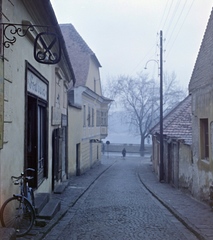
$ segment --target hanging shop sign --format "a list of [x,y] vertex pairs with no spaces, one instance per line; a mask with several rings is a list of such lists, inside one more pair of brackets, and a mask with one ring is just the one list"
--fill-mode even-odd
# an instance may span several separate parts
[[[35,36],[34,43],[34,57],[37,62],[44,64],[54,64],[58,63],[61,59],[61,37],[56,32],[56,27],[52,26],[46,26],[27,24],[0,23],[0,25],[3,25],[3,44],[4,48],[10,48],[12,44],[13,46],[17,40],[17,37],[25,37],[28,33],[33,32]],[[41,29],[47,28],[47,31],[38,33],[36,29]],[[49,30],[54,29],[54,32],[53,32]]]
[[[36,38],[34,42],[34,57],[37,62],[45,64],[55,64],[59,62],[61,57],[61,51],[60,40],[57,34],[53,33],[43,32],[36,36]],[[46,38],[48,38],[48,43],[43,40]],[[54,52],[53,48],[54,49],[58,49],[58,52]],[[42,47],[42,49],[38,48],[39,45],[43,46]]]

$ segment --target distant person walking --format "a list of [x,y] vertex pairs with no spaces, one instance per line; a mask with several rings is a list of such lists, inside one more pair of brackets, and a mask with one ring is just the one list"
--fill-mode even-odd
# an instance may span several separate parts
[[105,151],[105,146],[103,142],[102,144],[102,152],[104,155]]
[[122,151],[123,158],[125,158],[126,154],[126,150],[125,147]]

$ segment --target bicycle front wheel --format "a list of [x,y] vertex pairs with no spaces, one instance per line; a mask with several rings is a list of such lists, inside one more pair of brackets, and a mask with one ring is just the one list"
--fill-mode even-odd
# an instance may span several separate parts
[[31,204],[25,199],[21,197],[13,197],[6,200],[6,201],[2,206],[0,213],[0,217],[1,223],[3,227],[11,228],[15,228],[17,237],[18,236],[23,236],[29,232],[33,225],[35,218],[35,216],[33,208]]

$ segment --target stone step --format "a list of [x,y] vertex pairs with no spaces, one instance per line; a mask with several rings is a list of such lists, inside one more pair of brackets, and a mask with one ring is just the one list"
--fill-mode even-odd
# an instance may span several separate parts
[[63,182],[58,185],[54,191],[54,194],[62,194],[63,193],[65,189],[68,185],[69,182],[67,181],[65,182]]
[[48,193],[37,193],[35,196],[35,211],[37,216],[40,213],[44,207],[48,202],[50,198],[50,194]]
[[60,200],[54,199],[50,199],[49,202],[48,202],[37,216],[37,218],[45,219],[50,220],[54,217],[56,213],[60,210],[61,204]]

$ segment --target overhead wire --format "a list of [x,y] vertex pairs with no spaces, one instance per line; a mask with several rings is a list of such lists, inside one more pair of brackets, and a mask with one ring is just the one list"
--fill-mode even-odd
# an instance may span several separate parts
[[132,71],[132,72],[136,71],[134,70],[137,69],[139,65],[141,65],[148,56],[153,50],[155,47],[154,43],[151,48],[146,52],[144,56],[138,63],[134,68]]
[[188,10],[182,23],[179,29],[180,30],[178,30],[173,42],[172,43],[170,48],[167,54],[167,58],[169,55],[169,54],[171,51],[175,42],[176,41],[183,26],[188,16],[193,5],[195,1],[196,0],[192,0],[191,4]]
[[184,10],[187,2],[187,0],[185,0],[185,2],[182,8],[178,18],[177,19],[177,20],[174,26],[170,35],[171,36],[166,39],[168,39],[167,42],[167,46],[169,44],[170,40],[172,37],[177,25],[179,21],[181,16],[182,16]]
[[178,11],[179,6],[181,2],[182,1],[177,1],[175,7],[174,8],[171,16],[172,16],[169,22],[169,24],[166,30],[165,29],[165,33],[169,32],[169,30],[172,25],[175,18],[176,14]]
[[167,0],[167,2],[164,8],[164,9],[161,19],[159,23],[159,25],[157,29],[159,29],[163,20],[164,16],[166,12],[167,7],[170,0]]
[[[171,0],[167,0],[166,4],[163,11],[161,19],[159,25],[157,29],[159,30],[161,23],[163,23],[161,29],[162,29],[167,40],[165,46],[164,50],[165,49],[169,46],[169,51],[166,52],[165,57],[166,59],[173,48],[173,46],[178,37],[181,30],[186,20],[193,5],[195,1],[196,0],[192,0],[191,4],[189,8],[187,8],[187,4],[188,0],[185,0],[183,4],[180,0]],[[152,46],[146,53],[133,70],[133,71],[139,67],[145,60],[148,56],[150,56],[156,58],[157,54],[157,50],[158,44],[156,43],[152,45]],[[175,38],[173,38],[174,34],[182,19],[183,19],[182,23],[175,36]],[[154,69],[156,67],[153,67],[153,76],[155,70]],[[154,48],[155,48],[154,54],[150,54],[152,53]],[[184,12],[186,12],[187,10],[187,12],[184,18]],[[172,44],[170,46],[170,42],[173,40]],[[156,41],[159,42],[159,39]]]
[[[140,67],[143,62],[144,66],[145,66],[144,62],[145,60],[149,55],[150,54],[151,57],[154,55],[154,57],[157,56],[157,49],[158,45],[158,41],[157,38],[155,44],[153,44],[151,48],[148,50],[144,56],[139,62],[136,66],[132,71],[133,73],[138,67],[139,65]],[[168,5],[170,1],[171,0],[167,0],[166,4],[164,8],[164,9],[159,25],[157,29],[159,29],[161,23],[162,23],[164,16],[166,13]],[[152,52],[155,47],[155,51],[154,54],[151,54],[150,53]],[[171,5],[170,3],[170,7],[171,9]],[[154,74],[153,72],[152,76]]]
[[[159,35],[157,32],[156,37],[155,51],[154,55],[155,57],[159,57],[158,56],[157,50],[159,49],[159,44],[158,46],[159,38],[158,40]],[[157,64],[153,64],[152,76],[153,80],[155,75],[156,76],[155,72],[156,74],[156,68],[157,66],[158,76],[159,74],[159,63],[156,65]],[[158,62],[158,60],[155,61]]]
[[163,25],[161,29],[164,29],[164,27],[167,21],[168,17],[170,14],[171,9],[174,2],[175,1],[170,1],[170,6],[166,17]]

